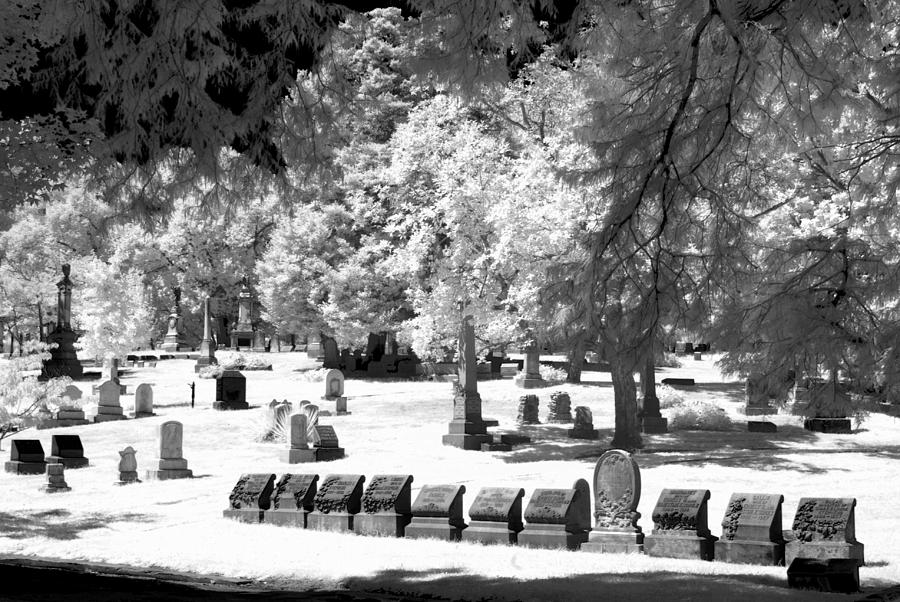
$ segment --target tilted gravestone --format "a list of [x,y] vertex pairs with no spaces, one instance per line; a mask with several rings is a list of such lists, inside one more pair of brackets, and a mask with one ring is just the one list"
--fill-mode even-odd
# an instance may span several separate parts
[[321,482],[318,490],[314,499],[314,509],[307,517],[307,528],[316,530],[331,531],[354,531],[354,519],[361,509],[361,499],[363,491],[364,476],[355,474],[327,475]]
[[89,465],[89,461],[84,456],[84,452],[82,443],[79,435],[53,435],[51,441],[51,455],[46,458],[48,463],[61,463],[68,469],[81,468]]
[[122,485],[139,482],[137,471],[136,452],[131,446],[127,446],[124,450],[119,451],[120,459],[118,467],[119,475],[119,481],[115,484]]
[[263,522],[270,524],[307,528],[307,515],[313,510],[319,476],[315,474],[293,474],[287,473],[282,475],[274,486],[271,509],[265,512]]
[[595,523],[587,542],[581,546],[582,551],[598,553],[641,553],[644,548],[644,534],[637,524],[640,514],[637,510],[641,493],[640,469],[631,454],[622,450],[611,450],[604,453],[595,465],[594,478]]
[[375,475],[371,479],[362,497],[362,512],[356,515],[354,523],[354,531],[360,534],[369,535],[395,537],[403,537],[405,528],[411,520],[411,498],[410,489],[413,479],[412,475]]
[[583,406],[577,406],[575,410],[574,428],[567,431],[569,438],[573,438],[593,440],[598,439],[598,431],[593,428],[592,415],[590,408]]
[[147,383],[143,383],[138,385],[135,391],[134,416],[136,418],[152,417],[156,415],[153,411],[153,390],[151,385]]
[[264,512],[270,508],[272,494],[276,475],[269,473],[260,474],[243,474],[234,487],[229,497],[229,507],[223,511],[223,517],[229,518],[243,522],[254,523],[262,523]]
[[518,534],[524,527],[522,520],[522,499],[524,495],[524,489],[518,488],[487,487],[481,489],[475,498],[469,510],[470,522],[468,528],[463,531],[462,540],[490,543],[516,544],[518,540]]
[[40,441],[36,439],[15,439],[11,441],[10,460],[5,463],[5,471],[16,474],[44,474],[47,465],[43,448]]
[[242,410],[249,409],[249,405],[246,401],[246,379],[243,374],[236,370],[225,370],[216,380],[216,400],[213,404],[213,409],[218,410]]
[[160,450],[157,470],[147,470],[146,479],[163,480],[185,478],[193,478],[192,470],[188,469],[187,460],[182,457],[183,425],[176,421],[168,421],[159,425],[158,429]]
[[864,565],[864,545],[855,539],[855,498],[800,498],[792,526],[794,540],[787,542],[785,550],[785,562],[789,567],[795,558],[822,559],[856,559],[860,566]]
[[460,541],[461,533],[467,526],[463,519],[463,495],[467,489],[462,485],[424,485],[420,491],[411,507],[412,519],[405,529],[404,536],[408,538],[435,538],[453,541]]
[[723,529],[721,538],[715,542],[715,559],[721,562],[783,566],[785,543],[782,532],[782,510],[783,496],[778,494],[734,493],[731,497],[722,522]]
[[714,543],[718,538],[711,535],[708,527],[707,502],[710,497],[709,489],[663,489],[651,515],[655,526],[653,532],[644,538],[644,549],[647,554],[653,556],[708,560],[713,560],[715,552]]
[[578,479],[570,489],[536,489],[524,511],[525,527],[518,535],[518,544],[530,547],[579,549],[588,539],[588,533],[591,529],[590,516],[590,487],[586,480]]

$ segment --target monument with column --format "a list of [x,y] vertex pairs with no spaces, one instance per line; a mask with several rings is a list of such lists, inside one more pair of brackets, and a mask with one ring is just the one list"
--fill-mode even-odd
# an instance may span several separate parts
[[82,367],[78,359],[74,345],[78,338],[77,333],[71,328],[71,302],[73,283],[70,278],[70,264],[62,264],[63,279],[58,282],[57,323],[54,331],[47,336],[46,342],[52,346],[50,350],[51,358],[44,362],[40,379],[44,380],[55,377],[68,376],[74,379],[80,378],[83,373]]
[[252,309],[252,297],[246,277],[242,281],[242,286],[238,300],[238,318],[230,333],[230,345],[232,349],[237,350],[242,348],[249,349],[253,347],[254,339],[254,332],[251,319]]
[[[477,372],[474,329],[474,319],[472,315],[466,315],[461,321],[458,343],[458,364],[459,380],[454,385],[453,418],[449,425],[449,432],[442,437],[443,445],[449,445],[468,450],[481,450],[482,444],[491,442],[493,437],[487,433],[486,425],[482,417],[481,399],[477,389]],[[462,306],[460,302],[460,311],[462,314]]]
[[656,394],[655,371],[655,363],[651,351],[645,361],[640,379],[642,392],[641,433],[656,434],[667,433],[667,419],[661,415],[660,402]]
[[199,351],[199,356],[194,367],[196,373],[206,367],[217,364],[217,360],[215,356],[215,347],[212,341],[210,329],[210,299],[208,295],[204,302],[204,329]]
[[184,341],[183,328],[183,321],[181,315],[180,301],[181,291],[180,287],[173,287],[174,302],[173,309],[169,316],[168,323],[168,329],[161,347],[164,351],[171,352],[189,350]]

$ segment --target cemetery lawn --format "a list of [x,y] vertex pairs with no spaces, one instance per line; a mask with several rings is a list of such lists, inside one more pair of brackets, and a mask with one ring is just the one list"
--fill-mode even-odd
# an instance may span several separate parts
[[[52,434],[80,434],[90,466],[64,473],[71,492],[50,494],[41,491],[47,477],[0,473],[0,554],[139,567],[250,580],[275,588],[405,592],[464,600],[558,600],[591,597],[612,600],[788,600],[848,599],[844,595],[788,590],[785,568],[654,558],[641,555],[605,555],[450,542],[376,538],[234,522],[222,517],[231,489],[242,473],[340,473],[413,475],[413,500],[423,484],[464,483],[466,512],[481,486],[524,487],[523,509],[535,488],[569,487],[580,477],[592,481],[594,465],[611,438],[613,416],[612,389],[608,373],[585,373],[585,383],[529,391],[540,396],[540,419],[545,420],[550,392],[565,389],[575,405],[590,406],[601,442],[567,439],[569,425],[545,424],[519,429],[533,439],[508,453],[463,451],[440,443],[451,416],[451,385],[442,382],[346,380],[349,416],[322,417],[320,423],[333,425],[348,457],[334,462],[288,465],[277,459],[286,444],[254,442],[262,424],[263,406],[274,398],[296,402],[305,399],[334,412],[334,402],[321,401],[325,383],[309,379],[317,365],[299,353],[267,354],[274,371],[246,372],[248,411],[212,411],[215,381],[195,378],[191,360],[163,360],[154,368],[124,368],[120,378],[130,394],[121,398],[126,413],[132,408],[134,388],[143,381],[153,384],[156,417],[20,433],[13,438],[39,438],[49,455]],[[641,525],[645,533],[652,531],[651,511],[662,488],[709,488],[709,525],[716,536],[729,498],[733,492],[783,493],[783,526],[788,529],[801,496],[857,497],[856,535],[865,546],[866,565],[859,570],[864,594],[900,583],[900,515],[896,510],[900,492],[900,421],[874,412],[853,435],[829,435],[806,432],[799,418],[783,414],[769,418],[780,426],[777,433],[749,433],[739,409],[743,404],[743,383],[724,381],[710,359],[686,360],[680,368],[661,368],[657,376],[695,377],[698,387],[681,390],[687,399],[715,400],[735,421],[728,432],[681,432],[645,436],[646,449],[635,456],[642,472]],[[138,475],[151,468],[158,448],[156,426],[169,419],[184,423],[184,456],[196,478],[116,486],[119,451],[129,445],[137,449]],[[514,431],[519,396],[525,393],[509,380],[479,382],[484,417],[500,420],[500,430]],[[196,381],[196,408],[190,408],[190,382]],[[90,395],[90,381],[75,383]],[[4,440],[2,455],[8,460],[9,440]]]

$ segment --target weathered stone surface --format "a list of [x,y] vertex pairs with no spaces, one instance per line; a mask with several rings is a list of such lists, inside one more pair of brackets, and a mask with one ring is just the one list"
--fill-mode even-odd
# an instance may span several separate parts
[[223,511],[223,516],[244,522],[256,523],[263,522],[264,511],[269,509],[275,480],[275,474],[267,473],[260,474],[245,474],[240,477],[229,497],[229,508]]
[[213,409],[220,410],[238,410],[249,409],[249,405],[246,401],[246,378],[238,370],[225,370],[216,380],[216,400],[213,404]]
[[165,480],[183,478],[192,478],[192,471],[187,468],[187,462],[182,456],[183,426],[179,421],[168,421],[159,425],[158,429],[159,441],[159,457],[157,470],[147,470],[146,479],[159,480]]
[[153,407],[153,390],[151,385],[147,383],[142,383],[135,389],[135,399],[134,412],[135,418],[154,416]]
[[855,539],[855,498],[800,498],[792,526],[794,539],[786,544],[785,561],[789,567],[795,558],[822,559],[857,559],[860,566],[864,565],[864,545]]
[[119,480],[116,484],[121,485],[140,482],[138,478],[136,457],[136,452],[131,446],[127,446],[124,450],[119,451],[120,459],[118,467],[119,473]]
[[715,558],[720,561],[733,563],[783,565],[785,544],[782,534],[782,523],[781,508],[784,496],[773,494],[745,493],[734,493],[731,497],[722,522],[722,536],[715,544]]
[[412,538],[436,538],[454,541],[460,541],[461,532],[467,526],[463,519],[462,509],[463,495],[466,489],[464,485],[424,485],[412,505],[411,509],[413,517],[410,523],[405,529],[404,536]]
[[361,500],[365,478],[364,475],[346,474],[344,475],[328,475],[322,481],[314,499],[314,509],[307,517],[307,528],[319,530],[334,531],[353,531],[354,517],[361,509]]
[[339,443],[338,438],[332,425],[316,425],[315,428],[318,441],[316,445],[323,448],[339,448]]
[[395,537],[403,537],[405,528],[412,518],[411,511],[410,487],[413,480],[412,475],[374,475],[371,480],[362,497],[362,513],[357,514],[355,518],[354,531],[360,534],[369,535]]
[[561,391],[551,393],[548,405],[549,414],[548,412],[547,422],[552,423],[566,423],[573,422],[573,418],[571,412],[571,401],[568,393]]
[[525,527],[518,535],[518,544],[533,547],[578,549],[583,543],[587,542],[590,529],[590,488],[586,480],[580,479],[569,489],[536,489],[524,511]]
[[271,508],[264,513],[263,522],[278,525],[306,528],[307,524],[306,515],[313,510],[319,476],[315,474],[293,474],[287,473],[280,477],[273,490]]
[[322,399],[333,400],[344,395],[344,387],[345,381],[343,373],[339,370],[335,369],[331,369],[326,373],[325,380],[325,394]]
[[681,558],[689,558],[707,560],[713,560],[715,552],[714,543],[718,538],[711,535],[708,527],[707,502],[710,496],[709,490],[671,489],[663,489],[653,511],[654,531],[644,538],[644,549],[648,555]]
[[64,478],[64,465],[60,463],[48,463],[46,467],[46,472],[48,479],[47,485],[44,489],[45,492],[50,493],[65,492],[70,490]]
[[521,501],[524,496],[524,489],[488,487],[480,490],[469,510],[470,522],[468,527],[462,534],[462,540],[479,541],[483,543],[494,543],[513,544],[517,543],[517,534],[523,529]]
[[594,440],[598,438],[598,431],[593,428],[592,415],[592,411],[587,406],[577,406],[575,410],[574,428],[568,430],[568,437],[571,438]]
[[637,522],[641,514],[637,512],[641,491],[640,470],[632,455],[622,450],[611,450],[604,453],[596,464],[594,474],[594,513],[595,523],[587,543],[582,545],[582,550],[595,553],[607,553],[613,550],[618,552],[635,553],[643,550],[644,536]]
[[517,420],[517,424],[522,425],[526,425],[539,424],[539,399],[537,395],[530,394],[519,397],[519,402]]

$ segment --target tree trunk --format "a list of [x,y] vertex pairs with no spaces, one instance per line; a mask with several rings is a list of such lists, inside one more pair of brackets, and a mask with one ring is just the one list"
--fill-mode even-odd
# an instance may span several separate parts
[[623,362],[617,353],[613,353],[609,359],[614,392],[615,416],[615,433],[611,444],[614,448],[632,451],[643,446],[640,431],[640,422],[638,416],[638,409],[635,383],[633,373],[634,366],[629,362]]
[[570,352],[569,357],[569,364],[566,381],[570,383],[580,383],[584,361],[585,347],[585,336],[583,332],[578,335]]

